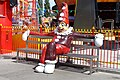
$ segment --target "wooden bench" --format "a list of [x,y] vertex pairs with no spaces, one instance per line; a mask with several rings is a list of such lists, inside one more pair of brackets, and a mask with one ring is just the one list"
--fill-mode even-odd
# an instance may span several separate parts
[[[82,38],[76,38],[74,41],[76,42],[72,43],[71,44],[71,52],[67,54],[62,55],[63,56],[70,58],[68,59],[73,58],[81,58],[90,60],[90,62],[88,68],[89,66],[88,70],[91,72],[87,74],[92,74],[93,72],[94,70],[94,72],[97,71],[98,71],[98,67],[99,61],[98,63],[99,59],[99,48],[97,46],[93,45],[94,41],[94,39]],[[93,55],[92,51],[91,54],[85,53],[81,53],[83,54],[79,53],[74,53],[76,50],[79,51],[83,52],[80,50],[86,50],[87,49],[92,49],[91,52],[94,48],[96,51],[96,55]],[[93,60],[96,59],[96,67],[93,67]],[[61,55],[59,55],[58,60],[58,66],[59,64],[60,62],[61,64],[60,60],[60,57]],[[76,44],[74,43],[77,42]],[[81,42],[80,44],[78,43]],[[67,64],[69,63],[64,63]]]
[[[40,56],[41,52],[42,54],[41,45],[44,46],[49,42],[51,41],[53,37],[51,36],[43,36],[33,35],[29,35],[26,41],[26,47],[24,48],[17,48],[17,57],[16,55],[17,62],[21,59],[23,58],[21,58],[19,53],[22,52],[24,52],[21,54],[25,54],[26,58],[25,56],[26,61],[28,58],[28,53],[32,53],[30,54],[34,53],[38,53],[34,55],[39,55]],[[39,58],[40,58],[40,57],[39,57]]]
[[[94,42],[94,39],[80,38],[76,38],[71,44],[71,52],[67,54],[63,54],[62,56],[66,56],[70,58],[74,57],[77,58],[83,58],[91,60],[90,61],[90,66],[89,71],[90,69],[90,74],[92,74],[93,70],[96,70],[97,72],[98,67],[99,53],[99,48],[91,44]],[[39,50],[38,45],[43,45],[44,44],[45,45],[52,40],[53,37],[51,36],[41,36],[33,35],[29,35],[26,41],[26,47],[24,48],[18,48],[17,51],[17,62],[18,62],[20,58],[19,53],[21,51],[26,55],[25,59],[27,60],[28,56],[28,53],[32,53],[30,52],[35,53],[36,53],[40,56],[42,52],[41,47]],[[79,52],[82,48],[82,50],[89,49],[96,49],[97,51],[97,55],[93,55],[83,54],[79,54],[73,53],[73,48],[78,50]],[[97,63],[96,68],[97,69],[93,68],[93,60],[96,59],[97,59]],[[36,44],[37,48],[31,47],[29,47],[29,44]],[[79,44],[75,42],[81,42],[84,44]],[[60,58],[58,54],[58,61],[58,63],[60,59],[59,58]],[[41,40],[43,39],[50,39],[48,40]],[[75,43],[77,44],[74,44]]]

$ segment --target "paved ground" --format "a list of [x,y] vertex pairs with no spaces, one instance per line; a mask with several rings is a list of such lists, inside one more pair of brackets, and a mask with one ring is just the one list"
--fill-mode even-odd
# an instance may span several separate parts
[[102,72],[98,72],[91,75],[88,75],[81,73],[80,74],[78,69],[62,66],[61,68],[55,69],[55,70],[54,74],[37,73],[32,69],[35,65],[36,64],[30,64],[25,62],[21,63],[16,63],[16,60],[12,59],[7,59],[1,58],[0,61],[0,80],[120,80],[120,75],[118,74],[108,73]]

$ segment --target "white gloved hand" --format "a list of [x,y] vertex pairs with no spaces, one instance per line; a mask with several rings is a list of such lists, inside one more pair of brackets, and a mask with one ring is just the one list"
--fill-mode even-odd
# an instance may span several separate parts
[[100,34],[96,34],[95,37],[95,44],[97,47],[101,47],[103,45],[103,41],[104,35],[99,33]]
[[28,36],[29,36],[30,32],[30,30],[28,30],[24,32],[22,36],[22,40],[26,41]]

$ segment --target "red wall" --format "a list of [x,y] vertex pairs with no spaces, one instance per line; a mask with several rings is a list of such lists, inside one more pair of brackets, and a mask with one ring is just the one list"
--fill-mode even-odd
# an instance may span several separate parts
[[11,52],[12,48],[12,8],[10,6],[10,0],[1,0],[3,1],[0,0],[0,53],[2,53]]
[[[10,6],[10,0],[6,0],[4,1],[0,1],[0,16],[1,14],[0,19],[0,24],[2,24],[4,26],[12,26],[12,8]],[[3,15],[3,16],[2,17],[2,15]]]

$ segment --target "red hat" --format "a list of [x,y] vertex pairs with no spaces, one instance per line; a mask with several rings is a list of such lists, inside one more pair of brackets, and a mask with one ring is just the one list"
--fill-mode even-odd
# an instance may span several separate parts
[[62,2],[62,6],[60,15],[58,16],[60,16],[59,19],[60,22],[65,22],[68,26],[69,24],[68,11],[68,5],[64,2]]

